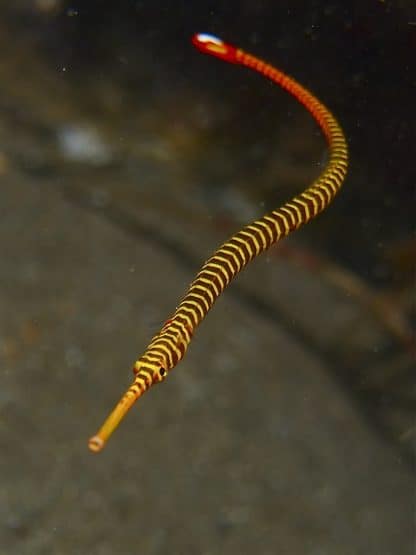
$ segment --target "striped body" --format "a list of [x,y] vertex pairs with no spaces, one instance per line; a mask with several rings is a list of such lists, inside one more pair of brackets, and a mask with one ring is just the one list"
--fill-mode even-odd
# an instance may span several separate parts
[[163,380],[169,371],[182,359],[191,340],[195,329],[233,278],[252,260],[279,240],[306,223],[327,207],[341,186],[346,174],[348,161],[347,145],[342,130],[334,117],[320,101],[293,79],[272,66],[241,50],[237,49],[210,35],[195,35],[193,42],[198,49],[232,63],[240,64],[260,73],[286,90],[307,108],[322,129],[329,145],[329,161],[325,169],[309,188],[282,206],[248,225],[225,242],[204,264],[173,314],[151,341],[146,351],[134,365],[135,380],[106,421],[98,434],[91,439],[89,445],[93,451],[99,451],[125,414],[140,395],[154,384]]

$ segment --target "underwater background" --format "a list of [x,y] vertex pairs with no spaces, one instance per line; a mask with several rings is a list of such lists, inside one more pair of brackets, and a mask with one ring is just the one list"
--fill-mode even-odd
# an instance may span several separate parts
[[[260,1],[220,2],[20,0],[0,3],[0,256],[0,554],[238,554],[414,554],[416,399],[414,321],[415,240],[414,209],[414,142],[416,7],[412,1]],[[99,456],[88,451],[87,442],[132,379],[131,366],[180,300],[203,262],[232,233],[306,188],[325,166],[326,144],[312,118],[294,99],[257,74],[199,54],[189,40],[195,32],[211,32],[293,75],[331,109],[345,130],[350,149],[350,170],[340,194],[322,215],[251,263],[222,296],[195,335],[186,357],[160,388],[154,388],[139,401]]]

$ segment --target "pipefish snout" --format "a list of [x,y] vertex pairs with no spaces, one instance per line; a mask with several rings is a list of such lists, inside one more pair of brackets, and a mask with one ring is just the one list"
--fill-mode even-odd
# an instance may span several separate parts
[[195,330],[229,283],[253,259],[293,231],[308,222],[327,207],[341,187],[347,171],[348,161],[348,151],[344,133],[333,115],[316,97],[294,79],[266,62],[209,34],[195,34],[192,39],[193,45],[202,52],[219,58],[230,63],[242,65],[261,74],[287,91],[299,101],[311,114],[320,127],[327,141],[329,150],[329,160],[324,170],[308,188],[282,206],[247,225],[229,239],[205,262],[173,314],[158,333],[153,337],[144,353],[134,364],[135,379],[108,417],[96,435],[89,440],[89,448],[95,452],[100,451],[126,414],[138,398],[153,385],[162,381],[184,356]]

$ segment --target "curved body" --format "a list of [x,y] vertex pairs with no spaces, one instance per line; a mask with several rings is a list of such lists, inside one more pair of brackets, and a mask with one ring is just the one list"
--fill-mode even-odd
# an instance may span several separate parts
[[226,241],[203,265],[173,314],[151,341],[145,352],[134,364],[135,379],[97,434],[90,439],[89,446],[92,451],[99,451],[127,412],[138,398],[154,384],[162,381],[184,356],[196,328],[232,279],[252,260],[279,240],[309,221],[328,206],[340,188],[346,175],[348,160],[347,144],[342,130],[333,115],[318,99],[291,77],[256,57],[230,45],[211,35],[199,34],[192,37],[192,42],[198,49],[228,62],[243,65],[265,76],[287,91],[306,107],[321,128],[327,140],[329,149],[329,160],[323,172],[307,189],[280,207],[249,224]]

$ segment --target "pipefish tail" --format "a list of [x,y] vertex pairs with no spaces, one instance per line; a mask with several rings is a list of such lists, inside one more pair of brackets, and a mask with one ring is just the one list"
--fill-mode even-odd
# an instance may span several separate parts
[[329,160],[324,170],[307,189],[282,206],[247,225],[228,240],[205,262],[173,314],[153,338],[144,353],[134,364],[135,379],[113,410],[97,434],[89,440],[89,448],[95,452],[100,451],[128,411],[139,397],[153,385],[162,381],[184,356],[196,328],[234,277],[253,259],[278,241],[310,220],[327,207],[341,187],[347,171],[348,151],[344,133],[331,112],[311,93],[291,77],[256,57],[209,34],[195,34],[192,39],[194,46],[204,53],[212,55],[230,63],[242,65],[259,73],[279,85],[297,99],[309,111],[320,127],[327,141],[329,150]]

